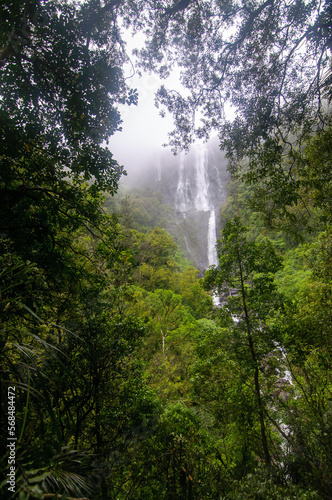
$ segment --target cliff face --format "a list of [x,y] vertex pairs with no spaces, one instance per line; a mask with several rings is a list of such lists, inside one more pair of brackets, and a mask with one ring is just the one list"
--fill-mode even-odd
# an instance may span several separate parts
[[177,237],[182,247],[187,251],[188,255],[195,263],[198,268],[202,270],[216,263],[216,257],[215,246],[216,242],[219,211],[221,206],[226,201],[225,176],[226,169],[224,159],[221,153],[210,145],[204,144],[194,145],[187,156],[182,152],[175,160],[175,164],[171,164],[160,159],[158,171],[158,180],[165,203],[175,207],[178,222]]
[[148,186],[161,192],[164,204],[174,207],[176,215],[176,224],[171,225],[168,229],[180,246],[199,269],[203,271],[210,265],[216,263],[216,254],[215,249],[216,239],[220,232],[219,215],[220,207],[225,203],[227,194],[226,187],[228,176],[226,170],[227,165],[224,156],[219,150],[217,141],[211,141],[207,144],[197,144],[192,146],[188,154],[182,153],[175,156],[166,151],[162,151],[151,160],[146,171],[140,170],[140,174],[135,181],[136,186]]

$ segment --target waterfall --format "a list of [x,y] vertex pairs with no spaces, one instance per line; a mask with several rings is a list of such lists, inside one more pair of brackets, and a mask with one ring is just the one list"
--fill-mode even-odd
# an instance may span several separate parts
[[197,146],[197,151],[195,159],[196,188],[195,207],[197,211],[209,211],[210,209],[209,199],[208,192],[209,185],[207,177],[208,156],[206,147],[203,143]]
[[208,265],[217,265],[217,256],[215,247],[216,245],[216,224],[215,209],[212,204],[209,195],[208,164],[208,151],[205,144],[198,144],[195,160],[196,180],[196,191],[195,208],[199,211],[209,212],[209,217],[207,237],[207,249]]
[[[208,221],[206,246],[207,250],[207,264],[208,266],[217,264],[217,256],[215,247],[216,243],[216,215],[209,191],[210,184],[209,180],[208,163],[208,150],[205,144],[198,144],[193,151],[194,159],[189,153],[189,158],[182,152],[179,157],[178,174],[178,179],[175,197],[175,202],[176,210],[182,213],[183,218],[186,218],[186,212],[193,209],[197,212],[204,212],[208,214]],[[188,252],[191,253],[188,244],[186,237],[186,244]]]
[[[216,244],[217,240],[216,235],[216,229],[215,210],[213,207],[210,212],[208,231],[208,262],[209,266],[218,264],[218,261],[216,249]],[[218,293],[214,293],[212,299],[213,297],[213,302],[215,306],[220,306],[220,298]]]
[[166,170],[163,166],[162,173],[162,181],[161,186],[168,200],[175,206],[178,221],[181,227],[184,240],[183,247],[199,269],[203,270],[212,265],[216,265],[218,261],[215,247],[217,239],[216,230],[216,221],[219,208],[226,199],[226,193],[223,186],[222,175],[226,167],[216,149],[204,143],[194,144],[187,155],[183,151],[174,159],[170,160]]
[[188,254],[189,255],[192,253],[190,249],[188,244],[188,240],[186,235],[184,235],[185,239],[186,247]]
[[160,154],[158,154],[157,169],[157,178],[158,182],[161,182],[161,167]]
[[[293,383],[292,375],[290,371],[287,367],[287,354],[284,347],[281,346],[278,342],[274,342],[276,348],[275,352],[279,359],[280,365],[276,370],[279,377],[275,384],[276,389],[275,394],[279,399],[284,400],[288,398],[287,394],[290,389],[294,384]],[[290,445],[287,438],[291,434],[292,430],[290,426],[284,422],[281,415],[277,420],[279,427],[281,431],[281,448],[285,456],[289,453]],[[274,410],[278,411],[278,407],[274,406]],[[284,463],[282,462],[279,464],[284,468]]]
[[175,204],[177,211],[181,212],[185,212],[190,209],[190,192],[188,178],[186,174],[186,158],[184,153],[180,153],[179,172],[179,178],[175,198]]
[[214,265],[216,265],[218,262],[216,250],[216,244],[217,240],[216,235],[216,225],[215,210],[213,207],[210,211],[208,230],[208,262],[209,266]]

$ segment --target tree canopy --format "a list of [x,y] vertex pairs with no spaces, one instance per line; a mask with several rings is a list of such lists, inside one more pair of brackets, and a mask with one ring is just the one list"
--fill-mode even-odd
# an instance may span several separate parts
[[[4,0],[0,7],[0,398],[1,496],[23,500],[63,498],[175,500],[199,498],[322,499],[331,499],[332,442],[331,295],[332,248],[331,227],[331,132],[328,100],[331,96],[331,5],[326,1],[125,0]],[[112,199],[123,170],[107,147],[108,138],[122,126],[118,105],[137,103],[137,93],[128,88],[124,72],[127,56],[121,30],[123,26],[147,35],[145,48],[136,52],[142,70],[153,70],[165,77],[178,63],[185,92],[159,90],[156,101],[174,114],[176,130],[170,137],[174,148],[187,147],[195,135],[202,138],[215,129],[228,153],[232,173],[242,168],[242,178],[233,177],[226,206],[222,209],[223,231],[217,244],[218,264],[207,271],[204,281],[186,259],[166,229],[175,221],[173,210],[147,191]],[[224,307],[214,307],[210,289],[223,295]],[[225,112],[228,101],[235,108],[235,120],[228,120]],[[302,230],[303,245],[289,235]],[[8,449],[8,433],[16,443]]]
[[[264,204],[270,221],[276,221],[274,215],[290,217],[290,208],[303,200],[304,171],[303,165],[308,160],[302,156],[308,140],[318,131],[328,129],[330,125],[331,69],[332,27],[330,2],[296,0],[291,2],[281,0],[241,1],[207,1],[206,0],[163,4],[146,1],[139,24],[134,15],[132,23],[136,30],[145,30],[147,38],[144,48],[136,52],[142,69],[157,71],[161,77],[168,76],[176,65],[179,69],[183,90],[162,86],[157,92],[156,101],[161,113],[170,112],[174,119],[174,129],[170,134],[170,144],[175,151],[188,147],[195,138],[207,138],[213,131],[218,133],[221,149],[226,151],[229,161],[229,170],[257,187],[257,198],[271,201]],[[320,176],[319,181],[323,187],[324,179]]]
[[[156,69],[162,77],[170,71],[175,63],[181,68],[181,82],[186,90],[184,95],[161,88],[158,94],[158,103],[166,106],[174,115],[176,130],[171,136],[171,143],[176,146],[181,144],[185,146],[196,136],[205,138],[213,128],[219,132],[222,146],[227,148],[232,159],[239,160],[272,135],[284,141],[298,128],[312,126],[312,119],[321,122],[324,108],[324,94],[327,90],[330,72],[329,57],[332,44],[331,31],[331,7],[329,2],[272,0],[248,2],[236,1],[215,1],[186,2],[185,8],[166,15],[160,4],[151,3],[147,5],[146,24],[147,39],[145,48],[140,51],[141,64],[144,69]],[[225,109],[227,102],[235,107],[235,116],[233,121],[226,120]]]
[[42,158],[44,175],[48,174],[48,180],[61,180],[65,175],[83,176],[85,180],[93,179],[101,187],[114,191],[123,169],[113,160],[109,149],[101,144],[120,127],[121,119],[116,106],[120,103],[136,103],[136,93],[127,89],[122,68],[126,56],[115,22],[113,8],[103,9],[92,1],[79,3],[71,2],[27,2],[22,0],[17,2],[3,2],[1,8],[1,63],[0,74],[2,83],[1,98],[1,127],[3,154],[11,154],[18,162],[22,157],[31,158],[37,172],[41,170],[36,160]]

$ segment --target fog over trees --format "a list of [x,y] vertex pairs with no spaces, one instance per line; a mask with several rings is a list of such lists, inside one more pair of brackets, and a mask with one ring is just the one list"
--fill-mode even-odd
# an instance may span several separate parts
[[[331,363],[332,179],[331,86],[332,10],[330,2],[294,0],[211,0],[4,0],[0,7],[0,198],[0,296],[1,498],[25,500],[56,498],[101,500],[150,499],[331,499],[332,490],[332,370]],[[154,186],[119,184],[126,167],[112,150],[112,137],[121,133],[122,120],[139,102],[139,93],[128,76],[128,67],[161,83],[156,92],[157,110],[174,121],[167,143],[177,155],[199,142],[191,180],[189,163],[164,160],[169,182],[160,173]],[[195,238],[211,234],[212,221],[221,229],[215,249],[199,247],[200,262],[213,265],[195,267]],[[201,214],[197,223],[183,195],[196,190],[198,177],[206,192],[193,207]],[[206,148],[201,142],[217,134],[223,160]],[[138,134],[154,127],[143,114],[134,124]],[[144,42],[131,53],[124,39],[136,35]],[[141,173],[151,168],[136,154]],[[173,71],[179,76],[181,87],[168,80]],[[130,152],[136,138],[127,138],[123,145]],[[227,157],[228,175],[222,168]]]

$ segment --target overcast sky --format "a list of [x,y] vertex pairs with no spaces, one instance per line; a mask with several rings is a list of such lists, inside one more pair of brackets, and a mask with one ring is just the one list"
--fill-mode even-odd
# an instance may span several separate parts
[[[172,131],[174,127],[172,118],[168,114],[163,118],[159,115],[159,111],[154,104],[154,99],[155,93],[163,83],[168,88],[177,90],[181,92],[181,85],[179,79],[179,70],[176,68],[171,76],[165,80],[160,80],[158,76],[153,74],[145,74],[140,78],[135,71],[133,67],[134,57],[131,57],[131,63],[126,66],[126,73],[128,77],[127,81],[132,88],[136,88],[138,92],[138,106],[119,106],[123,120],[122,129],[110,138],[109,146],[116,160],[123,164],[130,177],[130,172],[136,172],[142,167],[154,156],[158,157],[158,151],[165,150],[162,145],[168,142],[168,133]],[[141,48],[144,43],[144,37],[138,34],[134,38],[129,34],[125,36],[129,56],[134,48]],[[226,104],[225,109],[228,119],[234,118],[234,110]],[[168,149],[171,155],[171,148]]]
[[120,108],[123,121],[122,127],[122,131],[118,132],[111,138],[110,145],[111,150],[120,162],[127,161],[131,163],[137,155],[146,156],[147,152],[162,147],[163,143],[168,142],[167,134],[172,128],[172,119],[169,117],[162,118],[154,105],[154,94],[160,85],[160,81],[153,75],[146,75],[139,79],[136,76],[132,81],[132,86],[138,90],[138,106],[124,106]]
[[[120,109],[123,122],[122,127],[122,131],[117,132],[110,140],[110,149],[118,161],[124,165],[129,175],[131,170],[139,168],[153,153],[158,154],[158,150],[165,149],[161,146],[168,142],[168,134],[173,128],[173,119],[169,116],[163,118],[159,115],[159,111],[154,104],[154,96],[160,85],[164,83],[172,88],[179,88],[179,81],[174,75],[169,79],[161,81],[157,75],[149,74],[144,75],[140,78],[137,73],[126,81],[132,88],[136,88],[138,92],[138,106],[121,106]],[[128,53],[131,54],[132,49],[143,46],[143,38],[138,35],[133,38],[127,36]],[[127,72],[128,77],[133,74],[133,67],[128,63]]]

